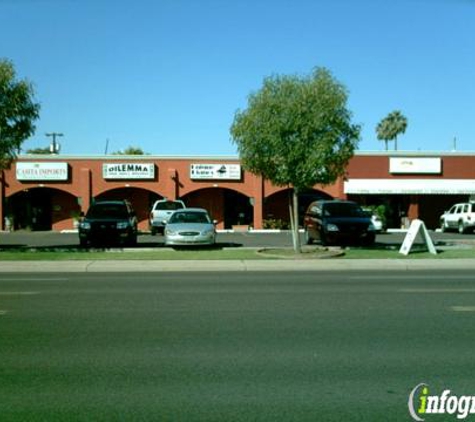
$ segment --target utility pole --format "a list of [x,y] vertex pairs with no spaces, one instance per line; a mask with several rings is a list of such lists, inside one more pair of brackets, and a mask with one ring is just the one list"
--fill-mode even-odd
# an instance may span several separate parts
[[52,137],[52,142],[50,146],[50,150],[52,154],[58,154],[60,149],[60,147],[59,143],[56,142],[56,138],[64,136],[63,133],[52,132],[50,133],[46,133],[47,138],[48,137]]

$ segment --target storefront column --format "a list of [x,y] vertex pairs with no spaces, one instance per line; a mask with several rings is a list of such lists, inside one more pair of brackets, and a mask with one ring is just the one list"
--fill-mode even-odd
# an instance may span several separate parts
[[172,200],[174,200],[178,199],[178,174],[176,169],[171,168],[167,170],[165,185],[165,198]]
[[264,187],[264,182],[262,176],[254,176],[253,199],[253,229],[259,230],[263,228],[263,209]]
[[89,209],[91,201],[92,195],[92,190],[91,173],[90,169],[84,168],[80,170],[80,187],[79,191],[80,195],[79,197],[81,200],[79,205],[82,211],[85,212]]
[[409,221],[420,218],[419,217],[419,196],[417,195],[411,195],[409,199],[408,215]]

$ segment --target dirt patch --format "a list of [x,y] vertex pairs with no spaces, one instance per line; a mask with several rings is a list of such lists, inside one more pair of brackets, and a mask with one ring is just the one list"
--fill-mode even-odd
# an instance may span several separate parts
[[344,250],[339,247],[330,247],[308,246],[302,246],[302,253],[299,254],[294,252],[293,248],[263,248],[258,250],[257,253],[262,256],[272,258],[295,259],[324,259],[340,257],[344,255]]

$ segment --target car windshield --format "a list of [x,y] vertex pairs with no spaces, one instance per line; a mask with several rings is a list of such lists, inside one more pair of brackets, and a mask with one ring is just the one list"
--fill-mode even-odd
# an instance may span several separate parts
[[210,218],[206,213],[202,212],[176,212],[170,217],[169,224],[193,223],[210,223]]
[[96,204],[90,208],[85,218],[95,219],[108,218],[127,219],[127,210],[125,206],[118,204]]
[[166,202],[160,202],[156,204],[155,209],[156,210],[173,210],[182,209],[183,207],[183,205],[179,202],[168,201]]
[[324,208],[324,215],[330,217],[367,217],[368,215],[359,205],[352,203],[327,203]]

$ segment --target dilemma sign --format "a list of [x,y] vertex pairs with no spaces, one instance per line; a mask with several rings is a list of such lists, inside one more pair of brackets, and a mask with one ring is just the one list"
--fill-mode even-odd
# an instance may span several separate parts
[[155,179],[155,167],[153,163],[108,163],[103,165],[103,179]]

